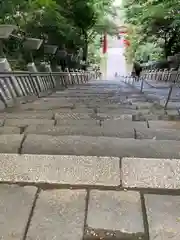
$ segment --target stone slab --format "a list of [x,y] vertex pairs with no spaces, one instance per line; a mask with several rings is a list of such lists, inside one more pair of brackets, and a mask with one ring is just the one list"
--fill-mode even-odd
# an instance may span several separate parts
[[130,121],[115,119],[117,120],[107,120],[103,122],[102,121],[102,125],[106,128],[114,129],[112,128],[119,129],[126,128],[126,129],[128,128],[135,129],[133,128],[138,129],[142,129],[147,128],[147,124],[146,122],[142,122]]
[[71,113],[66,112],[68,113],[55,113],[55,118],[56,120],[65,119],[71,119],[76,120],[85,119],[89,119],[91,118],[89,114],[77,113],[71,112],[73,113],[69,112]]
[[[179,109],[180,107],[180,103],[179,98],[178,100],[174,102],[174,100],[172,103],[171,99],[168,103],[167,109],[173,110],[172,109],[176,110],[174,109]],[[166,100],[162,99],[160,102],[161,105],[164,106],[166,102]]]
[[83,232],[85,213],[85,207],[86,191],[82,190],[51,190],[47,191],[41,191],[38,199],[36,205],[30,226],[27,235],[27,240],[37,239],[40,240],[61,239],[62,240],[79,240],[83,238]]
[[87,119],[83,120],[85,119],[78,120],[72,119],[73,120],[69,119],[59,119],[61,120],[57,120],[56,125],[57,126],[77,126],[77,127],[81,126],[85,126],[85,125],[89,127],[90,128],[96,126],[94,127],[99,126],[100,128],[100,124],[99,120],[93,119]]
[[160,240],[170,240],[168,239],[175,240],[179,240],[180,238],[180,218],[179,214],[180,210],[180,196],[157,195],[152,194],[148,194],[146,195],[145,196],[145,202],[148,220],[149,226],[149,230],[150,240],[155,240],[153,239]]
[[10,240],[16,240],[23,239],[25,232],[26,226],[28,222],[28,220],[33,204],[33,203],[37,189],[36,187],[32,187],[28,186],[24,187],[20,187],[16,185],[7,185],[1,184],[0,187],[0,213],[1,211],[0,220],[1,224],[0,225],[0,231],[1,239]]
[[162,128],[171,129],[180,129],[180,121],[148,121],[149,123],[149,127],[153,129],[158,129]]
[[88,114],[92,114],[93,113],[93,109],[87,108],[78,108],[70,109],[66,108],[60,108],[62,109],[57,109],[53,110],[58,114],[59,112],[59,114],[64,113],[79,113]]
[[16,134],[4,134],[0,135],[0,152],[3,153],[18,153],[20,147],[22,142],[23,136],[24,135]]
[[52,111],[48,111],[44,112],[43,111],[39,112],[33,111],[24,111],[26,112],[22,112],[6,113],[0,114],[0,118],[17,119],[49,119],[49,120],[53,118],[53,113]]
[[179,189],[180,185],[180,159],[156,159],[148,158],[150,159],[136,158],[123,158],[122,161],[122,181],[123,187],[144,188],[151,188],[174,189]]
[[30,96],[27,96],[19,97],[15,99],[14,100],[14,106],[16,107],[20,107],[20,109],[22,105],[20,104],[25,104],[25,103],[34,101],[38,99],[38,97],[34,95]]
[[137,105],[138,109],[150,109],[152,107],[152,103],[146,102],[145,98],[144,100],[143,98],[144,101],[136,101],[132,104],[136,107]]
[[87,228],[86,234],[91,236],[91,232],[93,233],[92,236],[97,236],[97,238],[91,238],[94,239],[109,239],[109,236],[114,236],[114,239],[120,239],[118,240],[125,239],[130,240],[143,239],[144,234],[144,230],[142,214],[141,203],[140,196],[138,192],[134,192],[128,191],[129,192],[117,191],[105,191],[91,190],[90,193],[88,209],[87,222],[87,226],[90,230],[89,232]]
[[19,182],[42,183],[62,184],[79,185],[98,185],[117,186],[120,184],[119,163],[119,158],[107,157],[95,157],[73,156],[65,156],[61,155],[57,156],[45,155],[28,155],[6,154],[0,154],[0,165],[4,167],[0,169],[0,181],[13,182]]
[[4,119],[0,119],[0,126],[3,126],[4,124]]
[[39,125],[31,125],[26,128],[25,133],[38,134],[42,134],[54,136],[69,135],[74,135],[93,136],[104,136],[111,137],[130,138],[134,138],[134,132],[133,128],[122,128],[117,130],[113,128],[113,129],[98,126],[98,125],[92,126],[94,127],[89,127],[89,125],[78,126],[72,125],[68,125],[51,127]]
[[156,129],[148,128],[150,129],[145,129],[139,130],[139,128],[136,132],[136,138],[139,139],[147,139],[164,140],[173,140],[180,141],[180,130],[172,129],[166,129],[162,128],[160,129]]
[[54,120],[42,119],[7,119],[6,118],[5,123],[4,125],[6,126],[10,126],[25,127],[29,125],[48,125],[53,126],[54,124]]
[[122,114],[124,113],[120,114],[112,114],[98,113],[96,116],[97,119],[102,119],[106,120],[110,119],[115,120],[121,120],[132,121],[132,114]]
[[97,156],[103,156],[126,157],[132,157],[155,158],[180,158],[179,143],[178,141],[166,140],[159,141],[148,139],[146,140],[124,139],[112,137],[101,137],[79,136],[56,136],[42,135],[28,134],[28,135],[23,144],[22,153],[35,154],[71,155]]
[[12,127],[2,126],[4,127],[0,127],[0,134],[20,134],[20,128],[16,127]]
[[28,103],[21,106],[21,109],[26,110],[30,110],[28,109],[35,110],[45,110],[62,109],[71,109],[73,106],[73,104],[65,103],[66,104],[60,103],[62,102],[58,99],[55,101],[46,101],[40,100],[36,101],[33,103]]

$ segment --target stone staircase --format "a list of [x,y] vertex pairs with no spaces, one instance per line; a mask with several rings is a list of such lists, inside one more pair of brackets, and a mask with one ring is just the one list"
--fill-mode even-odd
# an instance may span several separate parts
[[155,240],[180,239],[180,160],[180,127],[178,111],[174,109],[169,109],[165,112],[160,106],[150,101],[138,90],[120,81],[93,81],[88,83],[71,87],[63,91],[59,91],[30,103],[20,105],[9,112],[0,113],[0,179],[1,183],[0,188],[0,231],[1,239],[44,240],[60,239],[65,240],[116,240]]

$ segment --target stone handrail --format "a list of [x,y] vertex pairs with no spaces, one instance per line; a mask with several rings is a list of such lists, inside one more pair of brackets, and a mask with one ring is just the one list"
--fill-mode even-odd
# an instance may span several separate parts
[[41,96],[45,96],[56,90],[59,87],[68,87],[69,85],[85,83],[90,80],[95,78],[94,72],[81,71],[73,72],[28,72],[22,71],[24,72],[0,72],[0,99],[3,103],[5,108],[14,106],[18,103],[24,102],[41,97]]

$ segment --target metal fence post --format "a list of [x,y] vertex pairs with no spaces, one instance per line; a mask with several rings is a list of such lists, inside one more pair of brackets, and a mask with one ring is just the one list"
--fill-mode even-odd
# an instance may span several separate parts
[[170,99],[172,92],[173,88],[173,84],[171,84],[168,95],[166,102],[164,106],[164,110],[166,110],[168,105],[168,103]]
[[142,94],[143,90],[144,80],[144,76],[142,76],[141,85],[140,91]]

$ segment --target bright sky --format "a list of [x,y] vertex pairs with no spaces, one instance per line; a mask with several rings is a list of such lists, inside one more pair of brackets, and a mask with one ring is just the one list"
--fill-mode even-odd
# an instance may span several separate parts
[[120,5],[122,1],[123,0],[114,0],[114,5]]

